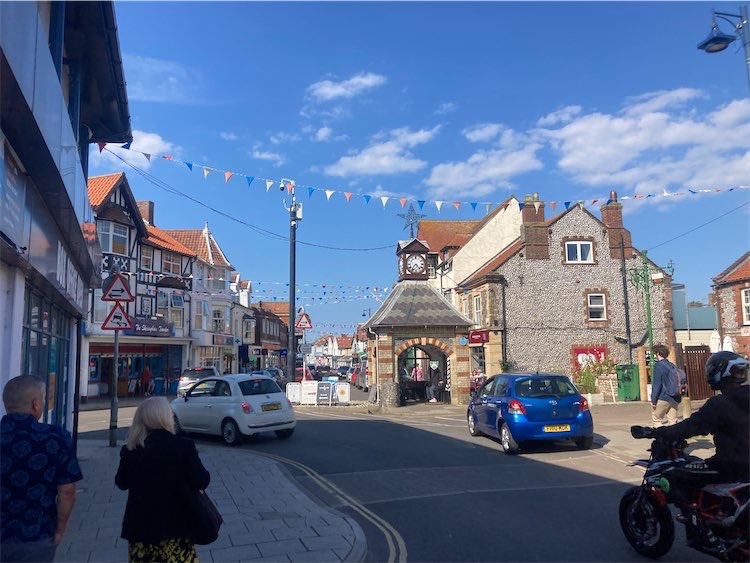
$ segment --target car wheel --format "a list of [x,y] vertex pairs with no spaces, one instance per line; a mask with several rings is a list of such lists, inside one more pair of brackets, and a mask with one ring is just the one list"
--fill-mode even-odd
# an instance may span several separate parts
[[279,439],[286,439],[290,438],[293,434],[294,432],[294,428],[290,428],[292,429],[286,429],[274,431]]
[[593,444],[593,436],[586,437],[580,437],[573,439],[577,447],[582,450],[587,450],[591,448]]
[[184,432],[180,424],[176,414],[173,414],[174,427],[176,436],[177,435],[181,435],[185,433]]
[[517,453],[519,449],[519,445],[514,438],[507,424],[508,423],[503,423],[500,431],[500,435],[501,445],[505,453],[511,455]]
[[474,414],[470,409],[467,413],[467,421],[469,433],[472,436],[478,436],[481,434],[476,427],[476,424]]
[[232,419],[224,421],[222,425],[222,438],[227,445],[232,446],[237,446],[241,441],[242,436],[237,425]]

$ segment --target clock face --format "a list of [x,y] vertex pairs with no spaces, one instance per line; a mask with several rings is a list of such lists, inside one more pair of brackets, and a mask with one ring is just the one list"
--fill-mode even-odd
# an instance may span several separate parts
[[407,268],[409,272],[413,273],[417,273],[421,272],[424,268],[425,262],[423,257],[418,255],[413,255],[408,258],[407,263]]

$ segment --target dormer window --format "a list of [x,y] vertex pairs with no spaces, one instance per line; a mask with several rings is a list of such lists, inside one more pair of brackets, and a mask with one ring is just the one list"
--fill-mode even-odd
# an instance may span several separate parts
[[593,243],[589,241],[570,241],[565,243],[565,251],[566,263],[573,264],[594,264],[593,247]]
[[100,219],[97,223],[97,231],[102,249],[103,253],[110,253],[128,256],[128,249],[129,229],[127,226]]

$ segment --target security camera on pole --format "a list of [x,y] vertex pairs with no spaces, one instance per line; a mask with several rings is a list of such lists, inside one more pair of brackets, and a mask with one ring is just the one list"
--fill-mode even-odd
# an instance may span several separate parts
[[117,387],[119,364],[119,331],[126,329],[133,330],[134,326],[122,303],[133,302],[134,298],[130,290],[128,282],[124,275],[119,272],[119,267],[115,266],[113,273],[103,284],[103,294],[101,300],[105,302],[112,302],[116,303],[100,327],[104,330],[115,330],[114,340],[113,367],[110,381],[111,403],[109,434],[109,446],[114,448],[117,444],[116,432],[117,428],[117,412],[118,408]]

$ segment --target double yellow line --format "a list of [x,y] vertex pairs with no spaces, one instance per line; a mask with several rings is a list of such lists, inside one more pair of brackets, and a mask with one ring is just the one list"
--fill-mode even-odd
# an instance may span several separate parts
[[374,526],[384,535],[388,546],[388,554],[387,563],[405,563],[407,559],[407,552],[405,543],[398,531],[386,521],[368,509],[351,496],[339,490],[329,481],[310,468],[298,462],[279,456],[263,452],[253,452],[254,454],[263,456],[298,469],[325,491],[337,499],[341,504],[349,507]]

